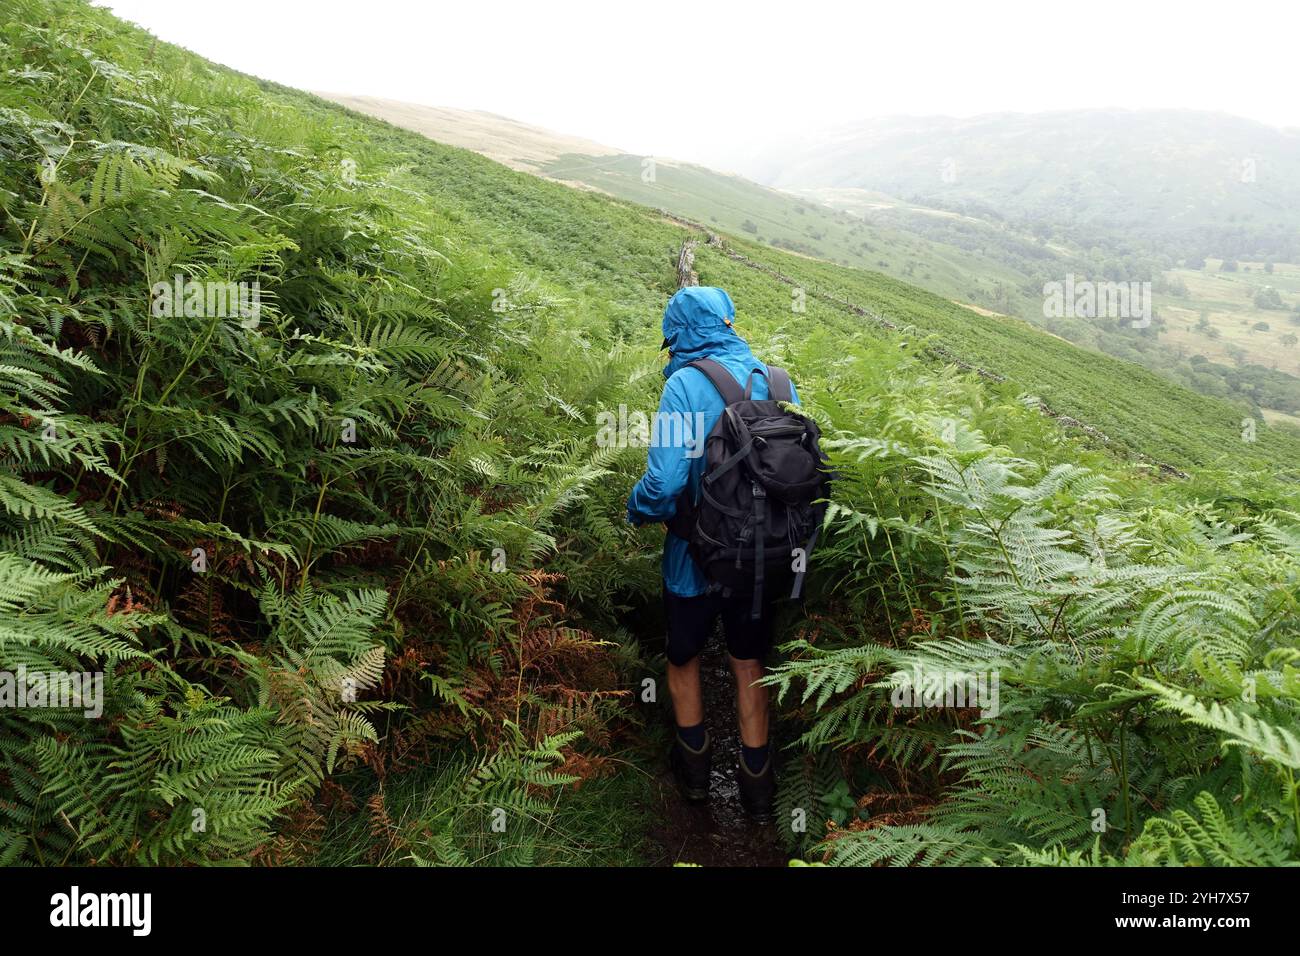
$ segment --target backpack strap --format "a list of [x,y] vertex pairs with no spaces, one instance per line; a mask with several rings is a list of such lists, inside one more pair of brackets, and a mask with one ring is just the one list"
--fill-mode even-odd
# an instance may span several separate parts
[[[703,358],[691,362],[685,367],[693,367],[705,374],[723,398],[726,405],[730,405],[748,398],[751,393],[754,373],[763,374],[763,370],[759,367],[751,371],[743,391],[728,371],[715,360]],[[782,367],[768,365],[766,374],[769,384],[769,398],[789,403],[794,401],[790,376]]]
[[771,528],[766,491],[760,483],[755,481],[752,486],[753,495],[754,535],[755,546],[754,551],[754,587],[751,611],[751,620],[760,621],[762,616],[765,573],[765,537]]
[[793,403],[793,392],[790,377],[784,368],[768,365],[769,398],[789,403]]
[[744,400],[744,394],[734,377],[721,364],[711,359],[703,358],[692,361],[684,367],[694,367],[705,375],[722,397],[725,405],[731,405]]

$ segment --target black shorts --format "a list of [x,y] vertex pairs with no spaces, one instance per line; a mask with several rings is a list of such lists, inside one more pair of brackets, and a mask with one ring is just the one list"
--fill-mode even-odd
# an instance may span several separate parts
[[760,619],[752,620],[752,594],[739,594],[723,597],[721,593],[712,593],[691,597],[678,596],[664,588],[663,595],[667,627],[667,657],[672,664],[680,666],[687,663],[701,652],[711,636],[720,616],[729,654],[739,660],[763,660],[771,648],[773,608],[770,600],[764,600]]

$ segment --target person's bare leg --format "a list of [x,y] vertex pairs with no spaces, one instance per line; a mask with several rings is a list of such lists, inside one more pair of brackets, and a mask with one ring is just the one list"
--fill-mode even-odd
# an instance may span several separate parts
[[767,688],[756,683],[764,674],[763,662],[759,660],[739,660],[729,655],[729,662],[737,686],[737,709],[740,737],[743,745],[754,749],[768,744],[769,722],[769,697]]
[[675,724],[680,727],[693,727],[703,722],[704,715],[700,677],[700,657],[697,655],[685,664],[680,666],[669,663],[667,667],[669,692],[672,700]]

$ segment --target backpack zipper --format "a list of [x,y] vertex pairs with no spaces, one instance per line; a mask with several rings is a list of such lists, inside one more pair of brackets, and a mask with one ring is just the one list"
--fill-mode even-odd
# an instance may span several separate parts
[[776,426],[752,426],[749,430],[751,435],[766,437],[771,437],[787,435],[802,435],[805,431],[804,427],[800,425],[778,425]]

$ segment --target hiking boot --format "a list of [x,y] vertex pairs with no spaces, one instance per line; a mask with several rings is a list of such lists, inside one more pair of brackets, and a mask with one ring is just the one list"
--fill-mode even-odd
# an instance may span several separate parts
[[771,823],[775,818],[774,803],[776,791],[776,783],[772,757],[769,755],[761,771],[757,774],[751,773],[742,757],[738,762],[737,779],[740,801],[747,814],[758,823]]
[[706,731],[704,745],[698,750],[693,750],[677,736],[670,752],[670,764],[681,795],[688,802],[697,803],[708,800],[712,752],[712,739]]

